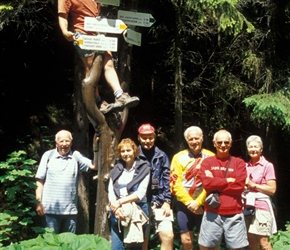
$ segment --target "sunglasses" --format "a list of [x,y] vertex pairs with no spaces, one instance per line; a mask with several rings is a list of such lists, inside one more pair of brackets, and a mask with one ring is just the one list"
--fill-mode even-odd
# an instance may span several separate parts
[[230,143],[230,141],[216,141],[217,145],[223,145],[221,144],[229,145]]

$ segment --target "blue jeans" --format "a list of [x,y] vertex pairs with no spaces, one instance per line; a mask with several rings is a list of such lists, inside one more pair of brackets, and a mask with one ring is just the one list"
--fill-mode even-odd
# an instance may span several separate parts
[[50,214],[46,214],[45,217],[46,227],[50,228],[54,230],[54,233],[59,234],[59,233],[68,232],[75,233],[76,231],[77,215],[62,215]]
[[[120,223],[120,232],[119,229],[118,221],[113,219],[111,221],[111,238],[112,250],[125,250],[125,248],[123,242],[123,225],[122,227]],[[138,206],[140,206],[144,213],[149,217],[148,203],[139,203]],[[142,250],[142,243],[138,243],[140,244],[131,244],[129,249],[134,250]],[[147,222],[144,226],[143,224],[143,232],[145,232],[147,226],[148,226]]]

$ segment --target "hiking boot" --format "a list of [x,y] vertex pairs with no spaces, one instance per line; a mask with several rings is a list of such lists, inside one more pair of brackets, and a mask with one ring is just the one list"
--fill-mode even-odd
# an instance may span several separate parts
[[129,97],[131,96],[127,93],[125,92],[124,91],[120,97],[115,99],[116,100],[114,104],[114,109],[118,109],[119,108],[121,109],[127,107],[129,108],[137,106],[139,102],[139,98],[134,96],[135,97]]
[[106,114],[110,112],[112,110],[113,106],[112,104],[108,104],[106,101],[102,101],[100,105],[97,105],[100,107],[98,107],[101,113]]

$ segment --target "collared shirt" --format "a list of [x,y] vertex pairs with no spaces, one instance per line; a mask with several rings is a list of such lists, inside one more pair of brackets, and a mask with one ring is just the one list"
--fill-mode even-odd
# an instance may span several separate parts
[[43,190],[42,199],[42,203],[47,214],[77,214],[77,188],[79,177],[79,172],[87,172],[91,164],[91,160],[83,156],[77,151],[71,152],[65,156],[61,156],[55,148],[53,151],[49,151],[45,152],[41,159],[35,178],[45,180]]
[[[264,156],[261,156],[259,161],[254,164],[256,165],[253,165],[250,160],[246,165],[247,173],[248,178],[252,181],[257,184],[264,185],[266,185],[267,181],[270,180],[276,180],[275,172],[274,167],[272,163],[266,160]],[[261,200],[256,200],[255,207],[268,211],[269,211],[269,209],[268,205],[265,201]],[[255,190],[250,190],[253,192],[258,192]]]
[[195,165],[196,170],[200,169],[200,165],[202,161],[206,158],[214,155],[214,153],[206,149],[202,149],[198,155],[195,155],[187,149],[181,151],[173,156],[170,169],[171,173],[170,174],[170,184],[171,192],[176,196],[177,200],[181,202],[186,205],[193,200],[195,200],[199,206],[203,205],[206,196],[206,192],[203,189],[201,185],[195,189],[196,190],[191,194],[191,189],[196,183],[197,172],[188,179],[188,172],[192,165]]

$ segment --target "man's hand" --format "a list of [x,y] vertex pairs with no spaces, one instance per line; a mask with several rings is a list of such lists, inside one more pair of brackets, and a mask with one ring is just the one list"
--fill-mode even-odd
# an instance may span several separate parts
[[74,35],[76,35],[74,33],[70,31],[65,31],[67,32],[63,32],[63,35],[67,41],[72,42],[77,40]]
[[202,213],[203,215],[204,210],[202,206],[200,206],[195,212],[195,214],[201,215]]
[[171,207],[170,209],[170,204],[166,202],[164,202],[162,206],[161,207],[162,211],[163,209],[163,215],[166,217],[170,216],[171,212],[170,214]]
[[36,211],[39,216],[41,216],[45,215],[45,211],[43,206],[42,203],[38,203],[36,206]]
[[208,177],[213,177],[213,175],[211,171],[207,170],[205,170],[205,175]]
[[195,213],[199,208],[199,207],[196,201],[194,200],[191,201],[191,202],[187,204],[187,208],[192,212]]
[[233,182],[235,182],[235,178],[229,177],[230,178],[226,178],[226,179],[228,183]]

